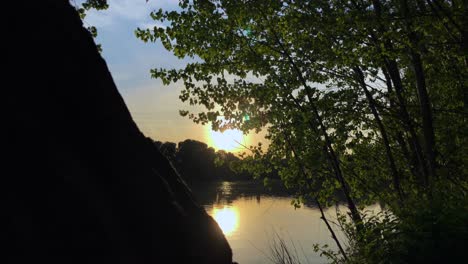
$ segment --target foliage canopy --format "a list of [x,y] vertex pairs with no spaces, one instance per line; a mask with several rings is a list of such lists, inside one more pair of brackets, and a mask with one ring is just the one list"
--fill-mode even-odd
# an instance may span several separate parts
[[[166,83],[182,81],[185,87],[179,98],[192,104],[204,105],[206,111],[198,113],[180,112],[199,123],[212,122],[214,129],[236,128],[246,131],[267,129],[268,150],[253,145],[244,159],[244,168],[260,175],[274,168],[279,171],[285,185],[299,189],[298,199],[315,199],[318,203],[327,204],[341,196],[349,206],[351,223],[346,229],[353,244],[347,252],[342,251],[342,260],[372,259],[377,254],[390,254],[389,261],[426,261],[412,258],[410,250],[452,245],[467,236],[467,172],[465,166],[468,154],[466,140],[468,53],[468,9],[466,1],[418,0],[367,1],[349,0],[283,1],[268,0],[179,1],[180,11],[156,11],[151,14],[152,18],[169,26],[137,30],[135,35],[144,41],[161,41],[165,48],[180,58],[196,58],[183,69],[153,69],[150,74]],[[384,202],[393,216],[377,221],[357,208],[378,201]],[[453,241],[446,237],[457,224],[460,228]],[[395,234],[407,231],[415,226],[418,231],[406,236]],[[376,253],[375,245],[383,243],[389,247],[381,247],[385,252]],[[225,122],[218,121],[218,115],[224,115]],[[415,243],[419,238],[428,243]]]

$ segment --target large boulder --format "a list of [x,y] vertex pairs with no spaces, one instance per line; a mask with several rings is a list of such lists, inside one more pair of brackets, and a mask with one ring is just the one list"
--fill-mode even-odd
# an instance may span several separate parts
[[7,221],[2,227],[3,249],[9,263],[41,262],[54,263],[231,263],[232,257],[231,249],[218,226],[194,200],[189,190],[168,162],[136,126],[92,38],[83,25],[75,9],[65,0],[46,0],[42,1],[10,1],[6,3],[3,48],[4,61],[2,98],[4,109],[3,121],[2,168],[1,194],[2,198],[2,218]]

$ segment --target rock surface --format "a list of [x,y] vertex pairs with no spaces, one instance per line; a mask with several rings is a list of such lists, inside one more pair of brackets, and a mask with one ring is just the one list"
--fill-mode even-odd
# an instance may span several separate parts
[[3,121],[4,143],[2,149],[2,217],[7,223],[1,227],[8,263],[43,262],[56,263],[232,263],[231,249],[218,226],[194,200],[189,190],[168,162],[136,126],[91,36],[83,26],[73,7],[65,0],[46,0],[42,1],[10,1],[5,8],[7,21],[3,53],[5,60],[3,99]]

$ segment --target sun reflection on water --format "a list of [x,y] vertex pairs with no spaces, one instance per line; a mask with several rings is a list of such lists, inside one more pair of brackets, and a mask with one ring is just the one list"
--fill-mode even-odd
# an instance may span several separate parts
[[238,213],[237,208],[224,206],[222,209],[216,208],[213,209],[212,214],[213,217],[216,221],[225,235],[228,236],[232,234],[238,227],[239,221]]

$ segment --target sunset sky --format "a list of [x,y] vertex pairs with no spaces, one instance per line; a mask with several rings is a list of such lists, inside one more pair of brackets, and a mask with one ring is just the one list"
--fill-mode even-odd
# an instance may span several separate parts
[[178,142],[189,138],[204,142],[217,149],[224,148],[235,152],[235,147],[240,148],[235,142],[233,138],[249,145],[250,141],[234,132],[227,135],[213,134],[209,126],[197,125],[187,118],[179,116],[179,110],[189,109],[189,105],[180,101],[178,97],[182,88],[181,84],[175,84],[168,86],[163,86],[161,80],[150,79],[149,69],[162,67],[169,68],[182,68],[188,60],[180,60],[165,50],[160,43],[144,43],[135,37],[134,31],[137,27],[144,28],[152,28],[156,26],[163,26],[152,21],[149,15],[151,11],[161,8],[168,10],[177,8],[178,0],[161,0],[155,1],[135,0],[111,0],[109,4],[109,9],[102,11],[90,11],[85,19],[85,25],[94,25],[98,30],[98,37],[96,42],[101,44],[103,49],[103,56],[107,63],[119,90],[139,127],[146,135],[156,140]]

